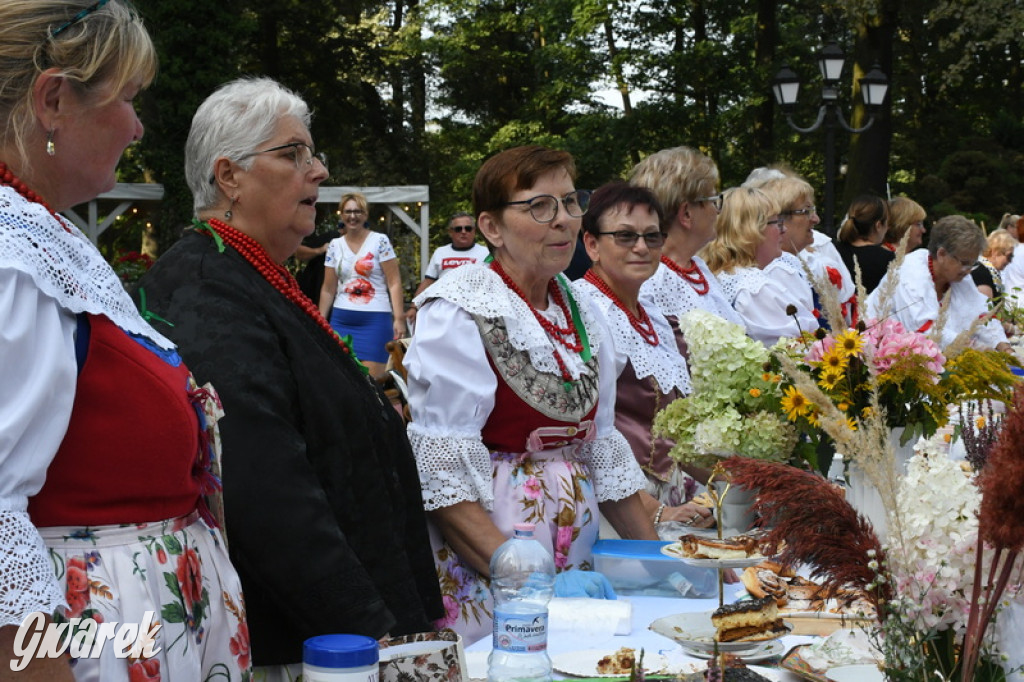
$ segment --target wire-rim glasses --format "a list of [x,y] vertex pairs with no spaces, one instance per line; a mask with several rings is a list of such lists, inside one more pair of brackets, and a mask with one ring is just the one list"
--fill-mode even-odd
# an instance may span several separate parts
[[612,236],[616,245],[628,248],[633,248],[642,237],[648,249],[661,248],[664,244],[666,236],[664,232],[658,231],[641,233],[628,230],[618,230],[616,231],[598,231],[596,234],[604,236],[608,235]]
[[724,203],[724,196],[721,192],[717,194],[709,196],[698,197],[696,201],[699,202],[704,202],[711,203],[717,213],[721,213]]
[[[322,164],[325,170],[329,172],[328,160],[326,154],[322,153],[316,153],[314,149],[305,143],[299,142],[294,142],[248,153],[238,157],[236,161],[240,161],[258,155],[286,149],[293,149],[292,157],[295,164],[296,170],[303,171],[303,164],[312,167],[314,158]],[[210,184],[214,184],[215,180],[214,174],[209,177]]]
[[780,215],[795,215],[802,216],[817,215],[817,209],[814,205],[806,208],[785,211]]
[[587,190],[576,190],[567,194],[560,199],[552,195],[546,194],[541,194],[526,200],[506,202],[503,206],[520,205],[527,205],[531,215],[536,222],[544,224],[552,222],[557,215],[560,202],[570,217],[578,218],[583,216],[588,209],[591,193]]

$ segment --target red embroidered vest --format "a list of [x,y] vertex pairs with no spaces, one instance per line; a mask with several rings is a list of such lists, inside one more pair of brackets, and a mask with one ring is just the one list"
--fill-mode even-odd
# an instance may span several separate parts
[[192,475],[199,448],[199,420],[188,396],[190,373],[175,352],[165,353],[135,340],[103,316],[88,315],[91,331],[87,354],[81,366],[71,420],[62,443],[49,469],[42,490],[29,501],[29,514],[35,526],[102,525],[155,521],[185,515],[196,509],[200,493],[200,481]]
[[598,364],[595,356],[586,364],[591,373],[581,376],[566,392],[561,376],[537,371],[531,364],[528,352],[514,349],[509,341],[503,321],[474,316],[487,352],[489,361],[498,379],[494,408],[482,431],[482,441],[493,452],[518,453],[552,449],[593,439],[596,435],[594,421],[598,399]]

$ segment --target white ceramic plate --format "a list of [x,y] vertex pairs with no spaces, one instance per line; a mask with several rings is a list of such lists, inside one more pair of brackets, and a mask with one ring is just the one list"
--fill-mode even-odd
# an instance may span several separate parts
[[[594,649],[570,652],[566,652],[552,656],[552,668],[559,673],[580,677],[598,677],[621,678],[628,675],[628,673],[600,674],[597,670],[598,661],[605,656],[614,654],[616,650],[602,649]],[[664,671],[668,666],[668,660],[663,656],[656,653],[645,652],[643,668],[647,674],[654,674]],[[635,653],[639,657],[639,648]]]
[[833,682],[884,682],[885,678],[883,674],[875,664],[860,664],[858,665],[848,665],[831,668],[827,670],[825,674],[827,678]]
[[[760,647],[748,653],[731,653],[746,663],[760,662],[782,654],[786,651],[785,644],[777,640],[759,643]],[[681,648],[686,655],[696,658],[707,659],[715,654],[702,648],[694,648],[681,644]]]
[[755,557],[746,557],[730,559],[718,559],[694,558],[683,555],[681,545],[677,542],[665,546],[660,549],[661,553],[667,556],[678,559],[688,564],[696,567],[715,568],[744,568],[756,565],[766,560],[766,557],[759,555]]
[[[716,628],[711,623],[712,611],[677,614],[661,618],[651,623],[649,629],[690,649],[712,651],[715,647]],[[751,653],[763,646],[767,640],[761,641],[721,642],[717,643],[719,651],[733,653]],[[787,629],[772,639],[788,635],[792,627],[786,623]]]

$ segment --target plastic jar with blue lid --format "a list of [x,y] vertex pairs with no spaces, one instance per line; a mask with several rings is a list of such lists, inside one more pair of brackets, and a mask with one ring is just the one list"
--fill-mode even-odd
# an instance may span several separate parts
[[379,670],[379,646],[376,640],[368,636],[346,634],[319,635],[306,640],[303,647],[303,682],[378,682]]

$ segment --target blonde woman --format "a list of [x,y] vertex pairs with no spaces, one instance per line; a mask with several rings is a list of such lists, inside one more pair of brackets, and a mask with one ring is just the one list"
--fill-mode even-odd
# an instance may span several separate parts
[[924,222],[926,215],[924,208],[916,202],[906,197],[896,197],[889,200],[888,205],[889,214],[888,229],[881,245],[892,252],[896,251],[905,234],[910,233],[905,251],[909,253],[921,246],[925,232]]
[[320,311],[340,335],[352,335],[354,351],[375,377],[383,374],[388,357],[386,345],[389,341],[406,336],[407,330],[404,308],[404,295],[397,256],[387,236],[369,229],[367,200],[361,193],[343,195],[340,205],[345,229],[344,235],[332,241],[327,249],[324,278],[319,305]]
[[786,226],[777,201],[760,189],[741,187],[725,191],[723,209],[718,222],[718,237],[702,250],[702,256],[721,284],[729,301],[742,320],[748,334],[770,347],[781,337],[795,337],[802,331],[811,331],[818,326],[812,311],[795,295],[765,273],[764,269],[781,255]]
[[1004,229],[998,229],[987,236],[987,244],[979,261],[979,266],[972,271],[971,276],[979,291],[989,299],[1001,299],[1005,291],[1002,279],[1001,273],[1014,258],[1014,250],[1018,242]]

